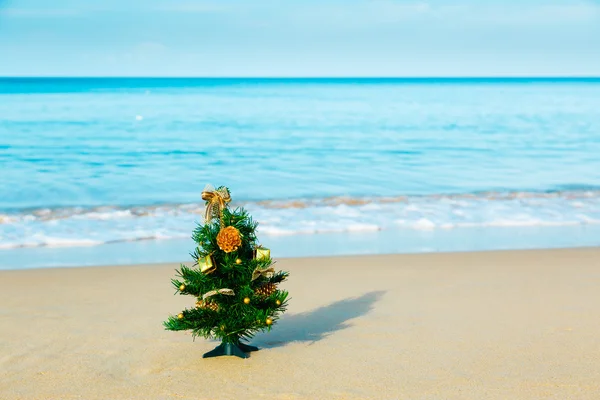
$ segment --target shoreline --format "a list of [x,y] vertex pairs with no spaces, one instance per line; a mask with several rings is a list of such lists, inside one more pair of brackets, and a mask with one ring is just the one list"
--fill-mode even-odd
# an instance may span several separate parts
[[194,342],[189,333],[165,331],[161,324],[168,316],[194,304],[191,296],[174,296],[170,281],[178,264],[172,263],[146,265],[35,269],[0,271],[0,368],[3,372],[0,389],[2,399],[84,398],[89,399],[213,399],[242,398],[291,399],[407,399],[443,398],[512,399],[562,398],[595,399],[600,391],[600,346],[596,338],[600,335],[600,247],[575,249],[498,251],[277,259],[276,268],[291,272],[290,279],[281,285],[292,295],[288,310],[270,333],[260,333],[251,341],[261,349],[246,360],[232,358],[202,359],[202,354],[217,344],[197,337]]
[[[552,252],[575,251],[592,251],[596,250],[600,251],[600,245],[598,246],[581,246],[549,248],[502,249],[478,250],[436,251],[424,252],[388,253],[358,254],[339,254],[312,256],[274,257],[274,261],[299,260],[330,260],[334,261],[347,258],[398,257],[429,257],[463,255],[467,254],[483,256],[484,255],[493,255],[509,253],[525,253],[544,252],[548,251]],[[173,265],[177,267],[181,264],[190,266],[194,263],[190,260],[185,261],[147,262],[124,264],[110,264],[90,265],[68,266],[50,266],[16,269],[0,269],[0,274],[7,272],[34,271],[57,270],[69,271],[75,269],[82,269],[133,268],[142,266],[146,267],[157,268]]]
[[[441,229],[416,231],[404,230],[386,230],[367,232],[323,233],[315,234],[268,236],[262,237],[261,243],[272,250],[272,255],[276,258],[387,254],[421,254],[480,251],[600,247],[600,225],[550,227],[510,227],[482,229],[472,228]],[[75,267],[107,265],[126,265],[173,262],[186,257],[197,246],[189,237],[181,239],[150,240],[127,242],[118,242],[92,246],[70,247],[36,247],[5,249],[0,250],[0,270],[65,267]]]

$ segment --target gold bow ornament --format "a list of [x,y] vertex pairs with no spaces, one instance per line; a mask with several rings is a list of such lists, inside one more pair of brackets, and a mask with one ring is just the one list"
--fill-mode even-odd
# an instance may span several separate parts
[[217,217],[220,219],[221,225],[223,225],[222,214],[224,209],[231,200],[229,191],[226,187],[222,186],[216,189],[210,184],[206,186],[201,195],[202,199],[206,201],[205,218],[205,223],[209,223],[213,217]]
[[262,276],[268,278],[272,277],[275,270],[273,267],[268,267],[263,269],[257,268],[253,271],[251,282],[257,279]]
[[234,296],[235,295],[234,290],[226,288],[222,288],[224,289],[213,290],[206,293],[202,296],[202,300],[205,300],[217,294],[221,294],[230,296]]

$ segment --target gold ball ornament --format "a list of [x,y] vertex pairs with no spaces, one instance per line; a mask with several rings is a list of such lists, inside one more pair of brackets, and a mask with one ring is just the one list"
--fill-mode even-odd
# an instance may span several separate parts
[[279,306],[281,305],[281,301],[280,300],[276,300],[276,305]]
[[272,325],[273,322],[271,318],[267,318],[265,322],[267,326],[268,325]]
[[240,233],[238,229],[232,226],[227,226],[220,230],[217,236],[217,243],[220,249],[227,253],[235,251],[241,246],[242,242]]
[[185,290],[186,287],[185,284],[181,284],[179,287],[180,292],[181,291]]
[[184,315],[181,313],[180,312],[177,316],[177,318],[181,320],[182,319],[184,318]]
[[236,264],[238,264],[238,265],[242,263],[242,260],[238,258],[238,259],[235,260]]
[[251,301],[250,298],[246,297],[247,298],[244,298],[243,302],[246,304],[250,304]]

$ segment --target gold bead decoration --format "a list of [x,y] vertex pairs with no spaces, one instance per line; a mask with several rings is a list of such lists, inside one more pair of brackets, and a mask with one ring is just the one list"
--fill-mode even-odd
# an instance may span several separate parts
[[250,304],[251,301],[250,298],[246,297],[247,298],[244,298],[243,302],[246,304]]
[[273,322],[271,318],[267,318],[265,322],[267,326],[268,325],[272,325]]
[[238,265],[242,263],[242,260],[239,258],[238,257],[235,261],[237,265],[238,263]]
[[180,312],[177,316],[177,318],[181,320],[182,319],[184,318],[184,315],[181,313]]
[[281,305],[281,301],[280,300],[276,300],[276,305],[279,306]]
[[181,284],[179,287],[180,292],[181,291],[185,290],[186,287],[185,284]]

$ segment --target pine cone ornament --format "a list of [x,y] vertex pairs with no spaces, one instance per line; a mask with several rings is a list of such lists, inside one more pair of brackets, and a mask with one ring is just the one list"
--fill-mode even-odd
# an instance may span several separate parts
[[219,310],[219,306],[216,302],[210,301],[211,300],[205,301],[199,300],[196,304],[197,307],[200,308],[209,309],[216,312]]
[[228,226],[220,230],[217,236],[217,243],[220,249],[227,253],[235,251],[241,246],[241,238],[240,233],[237,228],[232,226]]
[[208,301],[207,303],[206,301],[204,307],[209,309],[215,312],[219,311],[219,306],[218,304],[214,302]]
[[274,293],[277,289],[276,285],[273,283],[266,283],[256,289],[255,288],[255,293],[260,296],[265,296],[265,297],[269,296]]

